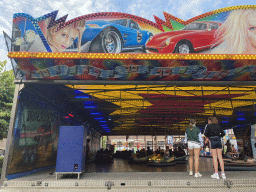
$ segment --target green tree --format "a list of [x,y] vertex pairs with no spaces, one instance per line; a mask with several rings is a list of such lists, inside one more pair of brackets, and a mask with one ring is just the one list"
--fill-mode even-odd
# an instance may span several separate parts
[[13,70],[5,71],[4,71],[7,61],[6,61],[1,62],[0,60],[0,139],[8,137],[7,136],[7,130],[8,132],[10,118],[12,106],[14,91],[15,87],[14,82],[14,77]]

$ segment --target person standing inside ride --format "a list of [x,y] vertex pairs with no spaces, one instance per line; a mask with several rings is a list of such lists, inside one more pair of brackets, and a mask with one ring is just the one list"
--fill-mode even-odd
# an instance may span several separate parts
[[185,143],[188,143],[189,157],[190,170],[189,175],[193,176],[193,160],[194,158],[195,173],[194,177],[199,177],[203,176],[199,173],[198,169],[199,167],[199,158],[200,148],[203,147],[203,141],[201,133],[199,128],[197,127],[196,126],[196,121],[195,119],[191,119],[188,127],[185,132]]
[[210,147],[213,160],[214,167],[215,173],[212,175],[211,176],[212,178],[219,179],[218,169],[218,165],[217,158],[218,158],[221,169],[221,177],[226,180],[226,176],[224,170],[224,162],[222,156],[222,145],[221,138],[225,136],[225,134],[222,128],[218,125],[218,121],[216,117],[209,117],[208,119],[208,123],[205,128],[204,133],[205,136],[209,138],[210,142]]
[[230,153],[234,152],[232,151],[232,147],[231,144],[229,140],[227,140],[226,147],[227,145],[227,149],[225,155],[225,156],[230,159],[232,158],[230,154]]

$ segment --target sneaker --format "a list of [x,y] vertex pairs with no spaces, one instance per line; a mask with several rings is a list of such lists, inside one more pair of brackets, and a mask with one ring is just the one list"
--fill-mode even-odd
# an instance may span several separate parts
[[215,179],[219,179],[219,174],[218,173],[214,173],[214,174],[210,176]]
[[226,179],[226,177],[225,173],[221,173],[221,175],[222,179]]
[[193,171],[190,171],[189,174],[191,177],[193,175]]
[[201,175],[199,172],[194,174],[196,175],[193,177],[199,178],[197,177],[202,177],[202,173]]

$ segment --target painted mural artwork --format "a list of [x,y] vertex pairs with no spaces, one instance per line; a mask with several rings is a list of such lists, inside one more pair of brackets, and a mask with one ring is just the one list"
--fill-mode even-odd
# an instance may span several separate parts
[[26,66],[26,68],[21,67],[20,73],[24,79],[28,79],[73,80],[106,80],[147,81],[214,81],[220,80],[225,81],[252,81],[256,79],[256,66],[254,61],[234,61],[230,60],[218,61],[182,61],[176,60],[172,61],[168,60],[159,61],[151,60],[136,60],[131,62],[130,60],[91,60],[87,59],[75,60],[64,59],[66,60],[42,59],[31,59],[29,60],[17,59],[21,66]]
[[198,20],[188,24],[180,30],[168,32],[161,33],[153,36],[152,40],[147,43],[147,49],[152,52],[167,53],[193,53],[198,52],[202,53],[219,54],[256,54],[256,10],[252,9],[250,10],[235,10],[211,16],[211,17]]
[[58,10],[42,17],[35,19],[28,15],[24,14],[14,14],[13,37],[14,42],[13,47],[13,51],[42,52],[80,52],[109,53],[120,53],[124,51],[138,49],[145,51],[145,46],[155,32],[162,32],[155,27],[150,25],[152,22],[146,20],[140,21],[143,18],[136,17],[134,16],[135,19],[131,19],[128,14],[114,13],[106,13],[84,16],[76,18],[67,22],[65,22],[67,15],[55,21]]
[[242,10],[234,10],[208,16],[201,19],[190,19],[193,21],[180,23],[171,19],[165,23],[161,23],[156,16],[156,24],[150,21],[133,15],[117,13],[99,13],[82,16],[66,22],[67,15],[55,21],[58,11],[53,12],[36,19],[26,14],[15,14],[13,22],[13,49],[16,51],[41,52],[85,52],[108,53],[119,53],[134,49],[140,49],[145,52],[166,53],[193,53],[198,52],[220,54],[256,54],[256,10],[252,9],[246,9]]
[[11,162],[8,173],[10,174],[34,169],[35,168],[43,167],[53,165],[56,161],[55,157],[57,150],[57,144],[58,140],[57,136],[57,132],[58,121],[57,112],[53,110],[33,109],[24,108],[23,110],[21,124],[20,128],[16,132],[14,144],[16,146],[13,153]]
[[[20,13],[14,15],[13,24],[12,45],[11,52],[53,52],[96,53],[135,54],[140,53],[153,54],[256,54],[256,11],[254,8],[246,9],[242,7],[234,9],[218,10],[203,14],[186,21],[182,20],[164,12],[166,22],[155,16],[155,22],[150,21],[140,17],[129,14],[111,12],[97,13],[81,16],[66,22],[67,15],[56,20],[58,11],[53,12],[36,19],[29,15]],[[254,81],[256,77],[256,68],[254,60],[250,60],[245,62],[241,60],[173,60],[140,60],[136,59],[126,60],[97,59],[93,60],[85,59],[64,59],[42,58],[38,59],[34,58],[15,58],[22,79],[54,79],[99,80],[174,81],[210,81],[214,80],[231,81]]]

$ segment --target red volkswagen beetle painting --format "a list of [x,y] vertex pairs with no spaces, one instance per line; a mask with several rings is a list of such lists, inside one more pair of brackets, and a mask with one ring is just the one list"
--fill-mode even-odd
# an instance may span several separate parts
[[159,53],[184,53],[184,54],[203,51],[215,46],[215,40],[214,36],[215,32],[219,27],[222,24],[217,22],[203,21],[197,21],[187,25],[181,30],[169,32],[166,32],[154,35],[152,39],[146,44],[146,48],[148,52]]

